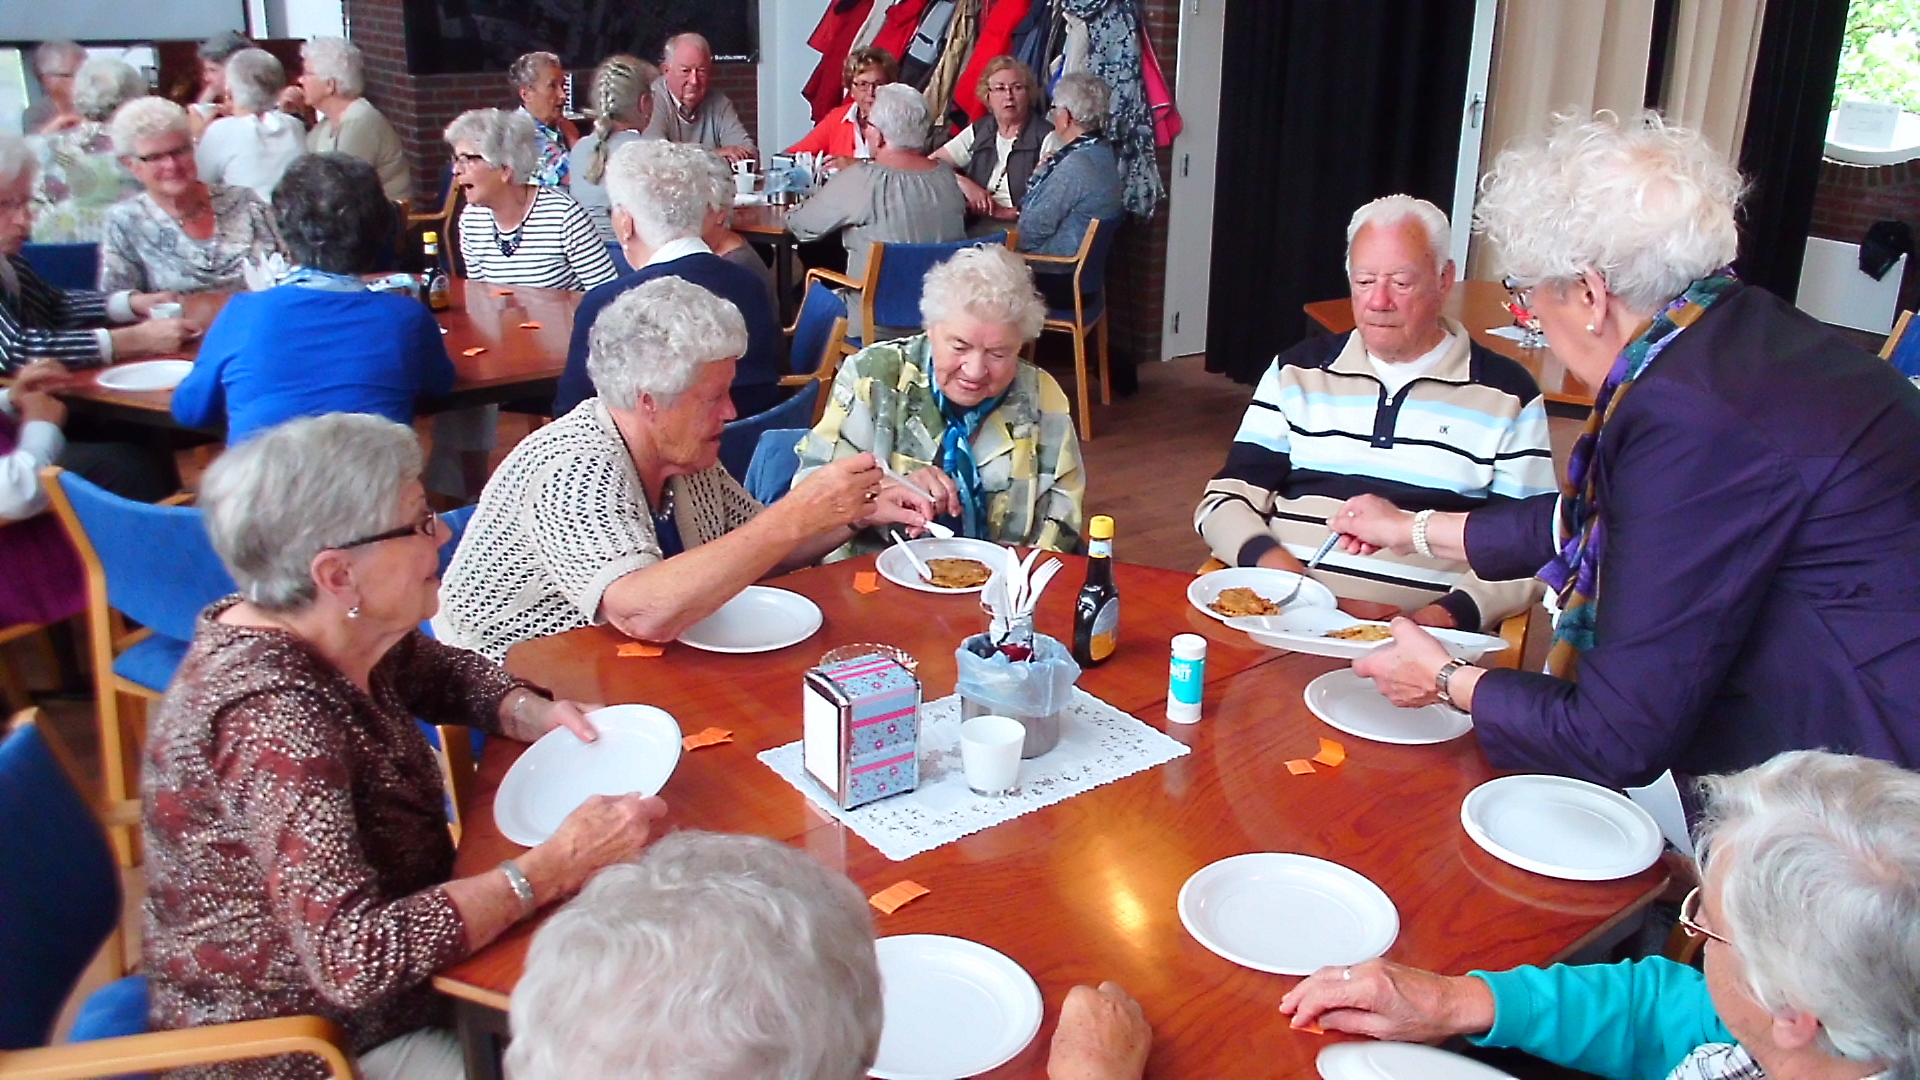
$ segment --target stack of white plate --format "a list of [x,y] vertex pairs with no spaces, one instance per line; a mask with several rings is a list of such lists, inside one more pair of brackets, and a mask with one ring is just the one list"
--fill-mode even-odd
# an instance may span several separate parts
[[1654,818],[1622,794],[1584,781],[1551,775],[1515,775],[1496,779],[1478,786],[1462,801],[1461,820],[1469,836],[1489,853],[1517,867],[1551,877],[1584,881],[1611,880],[1639,873],[1659,858],[1664,842]]
[[1432,1047],[1418,1044],[1368,1041],[1339,1043],[1323,1048],[1315,1064],[1323,1080],[1514,1080],[1509,1074],[1468,1058]]
[[1397,908],[1381,889],[1363,875],[1338,864],[1300,854],[1267,852],[1238,855],[1208,865],[1189,878],[1178,895],[1177,910],[1184,926],[1206,948],[1231,961],[1253,969],[1285,975],[1308,975],[1324,966],[1360,963],[1383,954],[1396,939],[1399,927]]
[[888,1080],[958,1080],[997,1068],[1021,1052],[1039,1031],[1044,1013],[1039,988],[1029,974],[1004,954],[971,940],[937,935],[902,935],[882,938],[876,944],[884,1003],[884,1021],[878,1054],[870,1075]]
[[1304,702],[1317,717],[1340,731],[1373,741],[1402,745],[1424,745],[1448,741],[1467,733],[1473,726],[1470,715],[1440,703],[1413,708],[1398,708],[1380,694],[1372,681],[1356,674],[1352,669],[1341,669],[1323,674],[1310,682],[1304,690]]

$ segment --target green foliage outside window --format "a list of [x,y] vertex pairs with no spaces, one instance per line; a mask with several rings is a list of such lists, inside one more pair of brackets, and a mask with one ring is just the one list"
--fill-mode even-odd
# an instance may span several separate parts
[[1907,111],[1920,113],[1920,0],[1851,0],[1834,99],[1835,109],[1844,100],[1862,100],[1901,105]]

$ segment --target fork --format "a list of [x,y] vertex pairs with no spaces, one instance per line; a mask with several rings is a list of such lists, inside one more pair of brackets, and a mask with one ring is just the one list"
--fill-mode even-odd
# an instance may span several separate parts
[[[1311,570],[1316,568],[1337,542],[1342,534],[1335,532],[1330,532],[1328,537],[1305,565],[1304,570]],[[1305,572],[1296,575],[1296,582],[1288,594],[1276,603],[1282,610],[1298,596],[1308,578]]]

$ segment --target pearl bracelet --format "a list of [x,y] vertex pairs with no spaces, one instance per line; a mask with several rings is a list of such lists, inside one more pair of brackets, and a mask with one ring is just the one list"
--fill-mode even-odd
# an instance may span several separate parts
[[1435,512],[1432,508],[1416,512],[1413,519],[1411,535],[1412,544],[1416,553],[1424,557],[1431,558],[1435,556],[1428,539],[1428,528],[1430,520]]

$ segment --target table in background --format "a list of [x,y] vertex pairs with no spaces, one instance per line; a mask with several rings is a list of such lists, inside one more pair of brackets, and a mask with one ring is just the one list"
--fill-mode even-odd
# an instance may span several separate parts
[[[531,398],[552,400],[565,363],[575,312],[584,293],[456,279],[452,283],[453,307],[434,316],[447,332],[443,339],[456,370],[455,386],[448,397],[419,401],[420,414]],[[107,389],[96,384],[97,369],[82,383],[59,395],[77,412],[155,427],[179,428],[170,414],[171,391],[132,392]],[[203,327],[211,325],[231,294],[209,293],[185,297],[185,315]],[[464,353],[475,346],[486,350],[471,357]],[[198,351],[198,343],[184,354],[191,359]],[[524,323],[539,323],[539,329],[522,328]]]
[[[1514,325],[1513,315],[1505,308],[1510,294],[1498,283],[1475,280],[1457,282],[1442,313],[1463,323],[1473,341],[1522,364],[1536,379],[1548,404],[1568,407],[1568,412],[1583,415],[1593,404],[1593,391],[1569,372],[1550,348],[1524,349],[1517,341],[1488,333],[1492,329]],[[1356,328],[1350,298],[1343,297],[1304,304],[1303,309],[1313,322],[1330,333],[1344,334]]]
[[[875,922],[879,934],[948,934],[980,941],[1009,955],[1035,977],[1045,999],[1047,1023],[1028,1049],[989,1077],[1042,1078],[1053,1023],[1071,985],[1115,979],[1141,1001],[1155,1028],[1151,1078],[1243,1075],[1248,1055],[1259,1055],[1261,1075],[1313,1076],[1313,1057],[1330,1038],[1293,1032],[1275,1006],[1293,980],[1241,968],[1207,951],[1185,931],[1175,910],[1178,891],[1189,875],[1217,859],[1252,851],[1294,851],[1327,858],[1367,875],[1395,901],[1402,927],[1389,958],[1451,974],[1565,957],[1650,901],[1666,883],[1658,867],[1619,882],[1575,883],[1538,876],[1497,861],[1466,837],[1457,812],[1466,793],[1494,775],[1473,737],[1427,747],[1390,746],[1348,737],[1314,719],[1301,700],[1305,683],[1342,662],[1268,650],[1194,610],[1184,598],[1190,575],[1123,564],[1115,568],[1125,612],[1118,655],[1082,676],[1080,687],[1190,746],[1192,753],[898,863],[889,860],[755,758],[800,736],[801,675],[828,648],[866,640],[894,644],[916,655],[927,701],[953,691],[955,644],[983,627],[976,595],[925,595],[886,583],[873,595],[852,589],[854,572],[873,566],[871,556],[791,574],[777,584],[813,598],[826,616],[822,630],[801,645],[761,655],[723,655],[674,644],[658,659],[617,658],[618,633],[599,626],[524,643],[507,657],[510,670],[575,700],[651,703],[672,713],[687,732],[715,726],[732,730],[734,742],[685,754],[665,790],[669,827],[756,833],[792,843],[850,877],[867,895],[908,877],[932,893]],[[507,999],[522,970],[533,926],[525,923],[433,981],[456,1000],[472,1080],[495,1077]],[[466,813],[455,875],[479,874],[523,850],[501,836],[491,816],[494,794],[523,745],[493,739],[485,750]],[[1188,727],[1163,721],[1170,638],[1185,631],[1210,639],[1203,720]],[[1039,630],[1064,639],[1085,559],[1068,556],[1061,587],[1045,594],[1038,615]],[[1349,755],[1343,766],[1296,778],[1283,762],[1316,754],[1321,735],[1341,740]]]
[[792,323],[796,308],[793,292],[793,267],[797,242],[787,229],[786,220],[790,207],[755,204],[733,208],[730,228],[755,242],[769,246],[774,254],[773,264],[778,300],[778,318],[783,327]]

